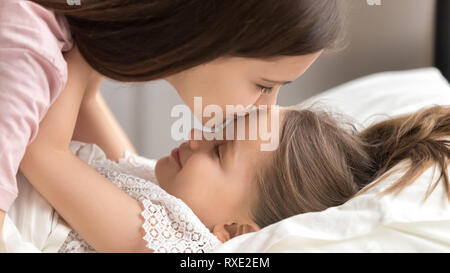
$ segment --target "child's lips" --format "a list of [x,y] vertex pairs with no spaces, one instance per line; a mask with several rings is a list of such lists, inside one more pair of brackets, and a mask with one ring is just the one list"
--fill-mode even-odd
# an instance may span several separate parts
[[180,159],[179,148],[176,148],[171,151],[171,156],[177,163],[180,167],[181,169],[182,167],[181,161]]

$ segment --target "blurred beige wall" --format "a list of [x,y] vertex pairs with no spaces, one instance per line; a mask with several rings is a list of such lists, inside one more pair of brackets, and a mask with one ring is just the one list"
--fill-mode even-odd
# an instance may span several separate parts
[[299,79],[283,89],[277,102],[281,105],[289,105],[307,98],[344,82],[366,75],[382,71],[411,69],[433,65],[434,42],[434,22],[435,0],[381,0],[381,6],[369,6],[366,0],[340,0],[346,15],[346,35],[345,42],[348,46],[341,51],[325,54]]
[[[431,66],[433,57],[434,21],[435,0],[381,0],[382,6],[369,6],[366,0],[340,0],[345,7],[347,35],[346,39],[347,47],[343,50],[338,52],[324,54],[300,79],[285,87],[280,93],[278,104],[283,105],[290,105],[298,103],[307,98],[344,82],[369,74],[382,71],[410,69]],[[100,88],[107,102],[140,154],[150,158],[157,158],[167,155],[179,142],[172,140],[170,132],[172,124],[176,119],[170,117],[170,112],[173,106],[182,103],[175,91],[168,83],[161,81],[142,84],[121,84],[106,80]]]

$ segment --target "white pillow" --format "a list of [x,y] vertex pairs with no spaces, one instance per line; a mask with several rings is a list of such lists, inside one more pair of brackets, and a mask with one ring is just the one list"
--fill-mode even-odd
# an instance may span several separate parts
[[312,103],[319,102],[338,112],[343,113],[353,118],[358,123],[365,126],[392,116],[414,112],[424,107],[428,107],[434,105],[446,105],[450,104],[450,87],[448,82],[436,68],[424,68],[415,70],[378,73],[360,78],[331,89],[298,104],[298,107],[311,105]]
[[[227,242],[214,251],[219,252],[380,252],[430,252],[450,250],[450,203],[446,196],[441,182],[426,202],[422,202],[429,184],[437,180],[438,172],[431,168],[394,198],[390,195],[379,198],[375,195],[399,179],[406,170],[400,169],[407,164],[403,162],[393,168],[391,176],[367,192],[350,200],[341,206],[330,208],[324,211],[297,215],[271,225],[257,232],[239,236]],[[351,116],[364,127],[387,117],[415,111],[421,108],[433,105],[450,105],[450,86],[439,71],[433,68],[409,71],[381,73],[359,79],[330,90],[299,104],[303,107],[319,100],[333,109]]]

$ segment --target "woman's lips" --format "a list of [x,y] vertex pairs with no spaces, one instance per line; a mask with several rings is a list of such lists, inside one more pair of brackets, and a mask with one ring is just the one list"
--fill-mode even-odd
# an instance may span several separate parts
[[180,159],[179,148],[176,148],[171,151],[171,156],[177,163],[180,167],[181,169],[182,167],[181,161]]

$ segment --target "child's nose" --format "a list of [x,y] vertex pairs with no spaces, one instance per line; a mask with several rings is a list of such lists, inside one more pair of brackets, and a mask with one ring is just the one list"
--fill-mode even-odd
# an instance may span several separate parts
[[205,147],[210,147],[211,145],[215,145],[219,143],[223,143],[225,141],[220,139],[219,140],[215,138],[217,136],[216,135],[209,133],[196,129],[192,129],[190,133],[190,138],[188,142],[189,148],[194,151],[195,150],[199,149],[202,145]]
[[200,144],[198,140],[189,140],[189,147],[191,150],[195,150],[199,148]]
[[188,142],[189,146],[189,147],[191,150],[195,150],[198,149],[202,140],[202,131],[201,131],[197,129],[191,129],[190,134],[190,138]]

